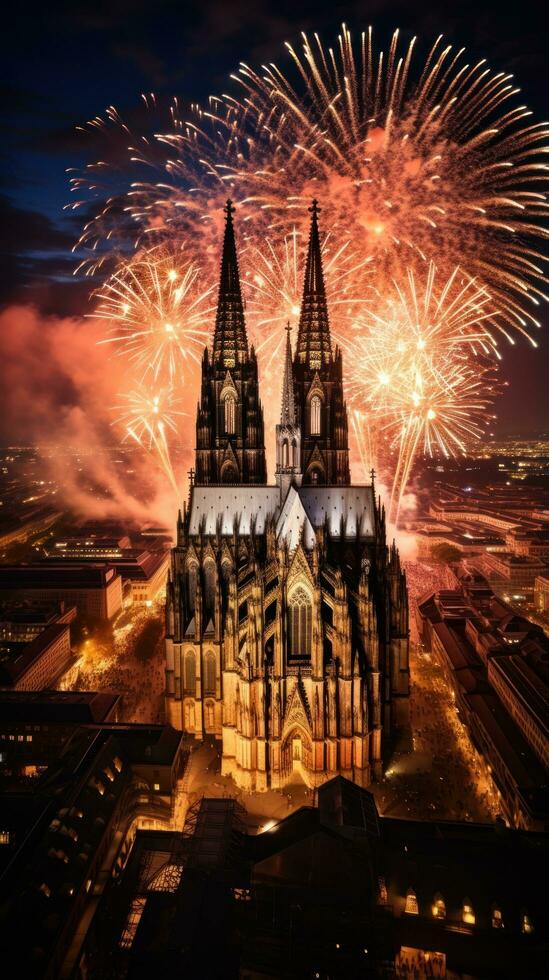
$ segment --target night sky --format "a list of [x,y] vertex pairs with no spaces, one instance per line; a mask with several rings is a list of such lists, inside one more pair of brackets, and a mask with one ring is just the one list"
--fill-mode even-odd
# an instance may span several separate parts
[[[507,6],[495,0],[476,0],[432,4],[403,2],[340,3],[232,0],[134,2],[13,4],[2,14],[4,79],[0,235],[0,303],[9,310],[15,306],[33,304],[45,332],[55,317],[80,316],[89,311],[89,284],[72,278],[75,260],[70,251],[80,228],[79,220],[61,209],[69,198],[66,168],[88,160],[76,127],[113,104],[125,115],[132,115],[143,91],[179,96],[181,103],[205,100],[210,93],[226,90],[226,78],[242,59],[256,65],[266,60],[283,61],[283,41],[299,42],[299,31],[318,31],[326,41],[335,39],[342,20],[356,33],[373,23],[378,39],[386,40],[397,25],[406,37],[417,34],[427,43],[440,33],[500,69],[513,72],[538,121],[547,117],[547,3],[530,0]],[[524,340],[506,352],[504,371],[512,384],[498,403],[499,432],[549,428],[549,310],[541,310],[545,333],[536,352]],[[17,432],[17,411],[4,412],[0,440],[12,442],[29,431]],[[11,337],[2,336],[4,357],[13,360],[34,337],[31,330],[17,346]],[[52,380],[53,397],[70,403],[72,382],[61,376]],[[3,317],[3,333],[17,331],[17,319]],[[49,386],[45,370],[38,383]]]

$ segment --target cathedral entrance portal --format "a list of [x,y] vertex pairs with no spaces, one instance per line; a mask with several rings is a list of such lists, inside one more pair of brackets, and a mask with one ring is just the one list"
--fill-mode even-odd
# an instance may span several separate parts
[[302,729],[294,729],[285,737],[282,747],[282,754],[283,776],[285,781],[289,781],[298,774],[307,785],[311,785],[312,746],[309,738]]

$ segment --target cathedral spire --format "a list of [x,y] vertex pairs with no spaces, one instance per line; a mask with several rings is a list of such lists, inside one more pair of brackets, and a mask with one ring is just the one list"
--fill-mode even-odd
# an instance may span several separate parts
[[332,361],[332,354],[328,313],[323,272],[318,223],[319,203],[314,199],[309,210],[312,215],[308,247],[303,296],[299,326],[296,356],[301,363],[306,363],[309,367],[317,369]]
[[290,336],[291,328],[289,321],[286,328],[287,333],[284,368],[280,425],[296,425],[295,399],[293,376],[292,352]]
[[230,368],[248,359],[248,347],[246,334],[233,222],[234,206],[229,198],[225,206],[226,221],[221,264],[219,294],[213,345],[213,362]]

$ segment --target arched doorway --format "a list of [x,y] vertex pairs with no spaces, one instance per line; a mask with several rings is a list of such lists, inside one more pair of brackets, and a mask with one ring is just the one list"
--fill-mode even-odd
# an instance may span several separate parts
[[289,781],[296,776],[300,776],[307,785],[311,785],[312,747],[309,735],[300,727],[295,727],[285,736],[282,746],[282,768],[285,781]]

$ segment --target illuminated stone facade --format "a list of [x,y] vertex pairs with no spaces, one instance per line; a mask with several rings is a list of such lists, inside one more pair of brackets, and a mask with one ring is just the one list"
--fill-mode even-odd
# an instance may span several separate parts
[[[200,739],[209,735],[222,741],[222,769],[249,790],[277,789],[299,776],[312,787],[339,773],[365,786],[381,771],[382,739],[405,712],[408,693],[408,613],[406,585],[396,548],[386,548],[385,514],[372,485],[352,486],[350,480],[341,353],[332,353],[318,233],[317,207],[313,204],[303,303],[295,358],[288,333],[283,383],[281,421],[277,428],[276,485],[266,484],[261,410],[253,351],[248,352],[241,303],[231,210],[229,205],[222,263],[220,297],[212,355],[204,355],[202,391],[209,390],[208,417],[202,399],[197,424],[197,478],[179,521],[166,598],[166,696],[170,724]],[[230,299],[224,293],[227,262],[235,268]],[[250,369],[253,382],[244,389],[236,375]],[[243,326],[223,332],[223,317]],[[210,379],[224,371],[223,384],[210,384]],[[251,442],[245,440],[251,404]]]

